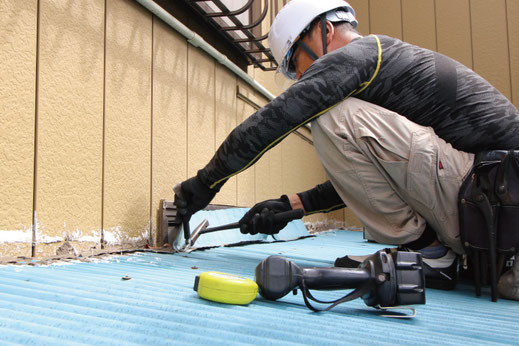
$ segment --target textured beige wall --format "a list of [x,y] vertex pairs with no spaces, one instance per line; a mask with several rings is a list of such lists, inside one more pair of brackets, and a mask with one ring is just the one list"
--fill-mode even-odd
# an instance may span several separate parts
[[[218,148],[225,139],[229,133],[233,130],[237,123],[237,102],[239,102],[236,97],[237,89],[237,77],[221,65],[216,64],[215,69],[215,148]],[[217,195],[212,203],[218,204],[237,205],[237,192],[236,177],[232,177],[225,184]]]
[[[104,0],[68,3],[57,0],[40,1],[39,87],[38,110],[36,208],[39,228],[37,241],[52,246],[58,244],[53,242],[69,238],[74,239],[84,236],[101,237],[102,148],[103,144],[103,56],[104,34]],[[39,246],[38,251],[45,251],[45,246]]]
[[509,50],[509,44],[507,28],[507,22],[506,1],[496,0],[471,0],[471,17],[472,23],[478,23],[472,27],[472,34],[474,65],[473,67],[475,71],[482,75],[502,92],[506,97],[511,98]]
[[[152,148],[152,193],[151,214],[153,219],[155,211],[159,206],[160,200],[172,196],[172,182],[181,181],[187,178],[187,73],[187,42],[175,31],[161,21],[154,18],[153,23],[153,77]],[[154,231],[157,225],[153,224]]]
[[187,111],[188,117],[188,155],[187,168],[188,176],[192,176],[210,160],[215,149],[215,61],[198,49],[190,45],[188,48],[188,95],[187,93],[188,105]]
[[370,20],[370,33],[376,33],[383,34],[401,39],[403,27],[402,18],[402,4],[401,0],[370,0],[369,14]]
[[404,40],[410,43],[419,45],[425,48],[433,50],[437,50],[436,43],[435,4],[435,0],[402,0],[402,36]]
[[347,2],[354,8],[356,13],[356,17],[359,23],[357,29],[360,33],[365,34],[370,34],[370,2],[363,0],[352,0]]
[[436,13],[441,13],[441,15],[436,17],[437,50],[441,53],[449,56],[462,63],[469,68],[473,68],[471,27],[470,0],[459,0],[455,1],[449,0],[436,0]]
[[135,2],[130,0],[109,0],[107,4],[106,41],[105,113],[104,193],[103,226],[106,232],[104,239],[109,242],[135,240],[146,237],[146,233],[149,229],[150,214],[151,148],[151,121],[152,15]]
[[[5,256],[17,254],[27,256],[31,254],[30,246],[33,202],[33,181],[35,117],[36,64],[37,1],[2,0],[0,4],[0,160],[0,256]],[[21,239],[19,243],[14,243],[17,239]]]
[[[268,100],[200,50],[188,44],[184,38],[132,0],[80,0],[69,2],[54,0],[2,1],[0,5],[0,149],[2,164],[0,170],[0,257],[31,254],[32,218],[36,215],[37,255],[52,254],[63,240],[71,240],[80,250],[99,245],[102,236],[106,242],[145,242],[156,233],[155,215],[160,199],[173,199],[172,185],[195,174],[207,161],[232,129]],[[357,12],[360,32],[387,34],[445,53],[477,71],[489,80],[518,106],[519,98],[519,7],[516,1],[496,0],[349,0]],[[214,203],[249,206],[258,201],[310,188],[327,179],[312,145],[293,133],[287,139],[265,154],[254,167],[230,179],[215,199]],[[274,81],[274,73],[250,68],[249,73],[275,95],[283,91]],[[316,215],[306,219],[314,221],[332,218],[355,226],[359,223],[346,209],[326,215]],[[261,27],[267,31],[271,19],[269,15]],[[310,136],[303,128],[300,133]]]
[[[237,89],[254,103],[263,105],[268,101],[199,49],[189,45],[183,37],[131,0],[81,0],[70,3],[56,0],[37,0],[29,2],[2,1],[2,58],[9,63],[1,65],[2,127],[2,153],[8,164],[3,165],[0,178],[7,183],[2,184],[1,229],[3,237],[0,241],[1,256],[31,254],[31,224],[34,211],[37,219],[37,255],[52,255],[64,240],[71,240],[76,248],[100,247],[102,238],[108,243],[132,243],[148,241],[150,232],[156,232],[155,215],[160,199],[173,199],[172,187],[175,183],[195,174],[209,159],[231,130],[256,110],[251,104],[237,98]],[[278,146],[264,157],[259,165],[228,181],[213,203],[249,206],[262,199],[276,197],[283,193],[282,147]],[[33,194],[36,198],[33,211]],[[36,74],[36,62],[40,67]]]

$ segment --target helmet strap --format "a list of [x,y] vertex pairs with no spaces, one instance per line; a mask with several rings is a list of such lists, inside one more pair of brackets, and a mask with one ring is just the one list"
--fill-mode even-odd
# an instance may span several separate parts
[[[325,15],[324,15],[320,17],[321,27],[321,33],[323,49],[323,55],[327,54],[327,44],[326,25],[327,21]],[[303,49],[312,60],[317,60],[318,58],[317,54],[309,47],[304,43],[302,39],[298,39],[295,44]]]
[[317,61],[318,57],[308,45],[306,45],[301,39],[297,41],[296,44],[302,48],[311,59],[315,61],[316,59]]
[[327,24],[326,26],[327,21],[326,19],[326,15],[322,15],[321,18],[321,31],[323,50],[323,55],[326,55],[327,53],[327,41],[326,30]]

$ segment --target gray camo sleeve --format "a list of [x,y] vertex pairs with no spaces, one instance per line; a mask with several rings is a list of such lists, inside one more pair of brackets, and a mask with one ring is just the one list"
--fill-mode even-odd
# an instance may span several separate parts
[[380,53],[376,38],[364,39],[362,44],[350,46],[348,50],[337,50],[322,57],[313,63],[300,80],[264,107],[253,114],[230,133],[207,165],[198,172],[198,176],[204,184],[218,191],[228,178],[246,169],[256,162],[264,153],[279,143],[292,132],[307,123],[313,120],[362,87],[362,83],[370,80],[375,74]]

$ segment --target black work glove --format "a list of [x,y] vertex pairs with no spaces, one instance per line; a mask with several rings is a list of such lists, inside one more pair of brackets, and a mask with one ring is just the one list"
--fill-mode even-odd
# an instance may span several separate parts
[[242,218],[239,222],[241,233],[254,235],[260,233],[272,235],[272,234],[276,234],[287,225],[288,221],[276,223],[274,219],[275,214],[287,211],[292,210],[291,205],[287,196],[283,195],[278,199],[274,199],[268,200],[258,203],[249,210]]
[[180,219],[187,222],[193,214],[207,206],[218,192],[211,189],[200,181],[199,177],[195,176],[179,184],[181,185],[179,190],[177,185],[174,189],[175,190],[175,196],[174,203],[177,208],[177,214]]

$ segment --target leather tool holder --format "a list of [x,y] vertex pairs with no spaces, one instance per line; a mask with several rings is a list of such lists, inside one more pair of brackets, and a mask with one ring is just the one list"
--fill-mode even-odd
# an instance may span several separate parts
[[503,268],[506,259],[516,254],[519,246],[519,151],[508,151],[496,150],[478,153],[471,171],[460,188],[459,197],[460,237],[468,257],[472,264],[476,293],[477,297],[481,295],[481,285],[490,282],[492,301],[497,301],[497,282]]

